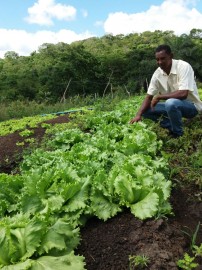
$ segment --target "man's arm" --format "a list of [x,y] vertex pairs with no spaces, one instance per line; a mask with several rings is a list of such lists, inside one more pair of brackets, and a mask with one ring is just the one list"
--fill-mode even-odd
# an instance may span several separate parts
[[151,108],[154,109],[155,105],[161,100],[166,100],[170,98],[182,99],[180,100],[182,100],[187,98],[188,94],[188,91],[190,90],[177,90],[175,91],[170,93],[159,95],[153,98],[151,102]]
[[135,117],[130,120],[130,123],[133,124],[135,122],[141,121],[141,115],[149,108],[150,108],[153,97],[152,95],[147,94],[147,95],[144,100],[140,108]]

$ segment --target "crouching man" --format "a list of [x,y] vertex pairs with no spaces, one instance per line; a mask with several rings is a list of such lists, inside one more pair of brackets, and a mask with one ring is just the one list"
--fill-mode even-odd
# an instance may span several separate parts
[[142,117],[148,118],[156,122],[160,121],[160,126],[169,130],[170,135],[175,138],[183,135],[183,129],[182,118],[193,118],[200,112],[202,112],[202,102],[200,99],[194,77],[194,72],[190,64],[184,61],[173,59],[173,55],[171,49],[168,45],[161,45],[156,48],[155,55],[158,66],[152,77],[146,96],[139,110],[134,118],[130,120],[131,124],[142,120]]

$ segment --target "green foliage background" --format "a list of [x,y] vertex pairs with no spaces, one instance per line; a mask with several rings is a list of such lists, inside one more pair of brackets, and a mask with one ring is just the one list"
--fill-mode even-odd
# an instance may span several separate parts
[[40,46],[37,52],[32,52],[30,56],[19,56],[16,52],[10,51],[7,52],[4,59],[0,59],[0,102],[6,103],[18,100],[24,100],[53,103],[60,102],[66,89],[66,93],[62,101],[79,95],[83,97],[90,95],[95,97],[104,95],[108,93],[114,92],[121,88],[127,93],[132,94],[139,92],[147,87],[152,74],[156,67],[154,56],[154,51],[157,45],[164,43],[169,44],[172,48],[175,58],[179,58],[187,61],[193,66],[198,84],[201,86],[202,80],[202,66],[200,60],[202,57],[202,29],[192,29],[189,34],[184,34],[180,36],[176,36],[173,31],[166,31],[164,32],[157,30],[153,32],[147,31],[140,34],[119,35],[115,36],[110,35],[106,35],[100,38],[95,37],[69,44],[64,43],[52,44],[46,43]]

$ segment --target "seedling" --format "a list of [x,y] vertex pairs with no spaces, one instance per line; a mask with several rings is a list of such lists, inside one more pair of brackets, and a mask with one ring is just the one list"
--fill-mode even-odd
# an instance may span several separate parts
[[198,265],[198,264],[194,262],[195,258],[196,257],[191,257],[186,253],[185,252],[184,256],[185,257],[177,262],[177,266],[181,268],[181,269],[190,270],[195,269]]
[[24,142],[17,142],[16,145],[19,146],[24,146]]
[[129,258],[129,270],[142,269],[147,266],[149,262],[149,258],[147,256],[143,255],[130,255]]
[[202,244],[199,246],[194,245],[193,248],[193,253],[194,255],[192,257],[190,256],[186,253],[184,254],[184,258],[180,260],[178,260],[177,265],[178,266],[182,269],[188,270],[195,269],[198,265],[199,264],[195,262],[196,257],[201,256],[202,258]]
[[193,252],[194,246],[196,246],[196,240],[199,229],[201,224],[200,225],[200,221],[197,226],[195,232],[194,230],[193,236],[191,233],[184,231],[183,231],[186,235],[190,237],[191,241],[190,247]]
[[193,251],[196,257],[199,256],[201,256],[202,258],[202,244],[199,246],[194,245],[193,247]]
[[33,134],[35,132],[32,130],[26,129],[19,133],[21,135],[19,136],[26,137],[27,137]]
[[24,140],[26,141],[24,142],[30,143],[34,143],[36,141],[35,138],[28,138]]
[[41,126],[43,128],[49,128],[53,125],[46,123],[42,123]]

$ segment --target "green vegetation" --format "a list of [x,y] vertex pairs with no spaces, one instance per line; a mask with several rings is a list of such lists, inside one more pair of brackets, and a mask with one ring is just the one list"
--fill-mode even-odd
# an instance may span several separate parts
[[188,256],[190,255],[186,253],[185,252],[184,256],[185,257],[177,262],[177,266],[181,268],[182,269],[188,270],[197,269],[195,268],[199,265],[198,264],[194,262],[195,258],[195,257]]
[[188,234],[188,238],[189,236],[191,241],[190,248],[193,252],[194,248],[195,246],[196,248],[196,241],[199,230],[201,225],[200,222],[199,222],[194,233],[193,234],[190,232],[184,231],[183,229],[183,231],[187,236]]
[[42,115],[51,114],[55,114],[59,112],[64,112],[70,109],[72,110],[75,108],[83,107],[88,106],[90,107],[95,101],[94,97],[89,96],[84,98],[81,96],[75,96],[64,103],[60,103],[50,104],[46,102],[37,103],[34,101],[19,101],[19,100],[7,103],[1,103],[0,112],[0,122],[5,121],[11,119],[18,119],[31,116]]
[[200,246],[194,245],[192,249],[192,252],[193,256],[188,255],[190,254],[185,253],[183,259],[178,260],[177,265],[179,267],[182,269],[189,270],[196,269],[199,265],[196,261],[196,260],[198,257],[202,257],[202,243]]
[[46,120],[51,119],[57,116],[52,115],[49,115],[43,116],[37,115],[39,116],[31,117],[25,117],[21,119],[12,119],[7,121],[1,122],[0,123],[0,136],[4,136],[8,134],[14,133],[16,131],[21,131],[22,129],[22,137],[23,135],[24,134],[29,133],[30,136],[31,131],[27,130],[27,128],[36,128],[39,123]]
[[[95,103],[92,110],[85,110],[70,115],[71,119],[69,123],[54,125],[42,124],[46,130],[47,136],[40,148],[33,149],[25,154],[17,175],[0,174],[1,191],[0,196],[0,232],[0,267],[5,267],[9,270],[14,269],[38,269],[39,264],[44,264],[45,269],[53,269],[56,262],[62,270],[68,263],[71,269],[85,269],[84,257],[74,255],[74,251],[80,240],[79,230],[91,216],[95,216],[105,221],[120,212],[126,207],[137,217],[141,219],[156,217],[168,216],[172,211],[169,201],[171,189],[171,185],[177,186],[198,185],[198,193],[193,195],[195,200],[201,196],[201,136],[201,121],[200,116],[195,118],[193,122],[185,124],[185,133],[183,137],[178,139],[169,139],[165,130],[152,122],[146,121],[132,125],[128,123],[141,103],[144,96],[136,96],[118,102],[118,98],[112,99],[108,97]],[[13,133],[16,129],[26,134],[28,127],[36,127],[44,117],[35,116],[18,120],[10,120],[1,123],[2,134]],[[144,256],[131,256],[130,262],[132,267],[137,266],[141,267],[149,263],[148,258]],[[194,259],[187,254],[183,259],[178,262],[180,267],[189,265],[194,266]],[[196,233],[195,233],[193,246],[195,251],[194,256],[201,254],[201,248],[195,245]]]
[[129,270],[142,269],[147,266],[148,266],[149,260],[149,258],[147,256],[143,255],[138,255],[134,256],[136,255],[131,256],[130,254],[129,259]]
[[34,131],[32,130],[26,129],[24,130],[19,133],[21,135],[19,136],[25,137],[29,137],[29,136],[34,134]]
[[[120,35],[114,36],[110,35],[106,35],[100,38],[91,38],[81,41],[75,42],[69,45],[64,43],[52,44],[47,43],[40,46],[38,52],[34,52],[29,56],[19,56],[14,52],[7,52],[4,59],[0,59],[0,100],[1,106],[0,116],[3,117],[0,121],[6,119],[7,115],[10,117],[28,116],[23,113],[23,107],[20,102],[33,101],[31,102],[41,103],[45,110],[44,104],[69,103],[73,103],[77,97],[81,101],[83,97],[90,96],[91,100],[109,94],[113,95],[121,88],[126,94],[131,95],[139,93],[142,89],[146,89],[152,75],[156,67],[156,62],[154,58],[154,51],[157,45],[164,43],[169,44],[172,48],[175,58],[179,58],[189,62],[193,67],[199,87],[201,86],[202,78],[202,70],[200,62],[202,55],[201,29],[192,29],[190,33],[177,36],[171,31],[158,31],[151,32],[147,31],[140,34],[130,34],[126,36]],[[7,107],[13,101],[16,110],[11,110],[16,113],[7,112]],[[30,110],[30,114],[39,114],[41,109],[38,104],[35,110]],[[19,102],[19,107],[15,106],[15,102]],[[75,107],[73,104],[67,107]]]
[[[14,52],[7,52],[4,59],[0,59],[0,137],[18,131],[25,140],[16,144],[23,146],[26,142],[33,143],[32,151],[27,149],[20,167],[12,175],[0,174],[0,268],[9,270],[16,269],[85,269],[85,259],[81,256],[75,256],[74,251],[80,240],[80,229],[90,217],[95,216],[105,221],[127,208],[138,218],[142,219],[163,217],[173,213],[169,201],[172,188],[196,186],[198,191],[191,196],[193,200],[202,199],[202,151],[201,116],[197,116],[193,121],[185,121],[184,135],[177,140],[169,138],[166,131],[149,120],[132,125],[128,123],[139,107],[143,97],[135,95],[145,91],[155,68],[154,49],[161,43],[167,43],[172,47],[175,57],[187,61],[193,66],[199,88],[202,87],[202,70],[199,60],[202,56],[201,29],[193,29],[189,35],[176,36],[172,31],[159,31],[136,34],[113,36],[109,35],[99,38],[92,38],[69,45],[64,43],[41,45],[38,53],[34,52],[29,57],[20,57]],[[183,269],[193,269],[196,265],[195,259],[201,255],[202,247],[195,244],[197,233],[191,239],[193,258],[187,252],[177,265]],[[54,113],[74,110],[79,108],[78,112],[69,115],[71,119],[70,123],[53,125],[41,123],[56,116]],[[34,138],[31,138],[32,129],[39,125],[44,126],[47,135],[40,147],[34,144]],[[150,260],[143,255],[129,257],[131,269],[146,266]],[[202,98],[202,88],[200,92]]]
[[[38,269],[40,263],[44,264],[44,269],[54,269],[56,262],[61,270],[69,263],[73,269],[84,269],[84,258],[74,255],[74,250],[80,241],[79,230],[91,216],[95,216],[105,221],[120,212],[126,207],[138,218],[143,219],[168,215],[171,211],[171,207],[168,201],[172,184],[168,177],[169,173],[167,159],[161,156],[162,142],[157,140],[156,134],[144,123],[133,125],[128,124],[128,119],[132,116],[139,105],[141,96],[131,100],[124,100],[118,103],[113,110],[107,112],[99,110],[86,111],[82,118],[80,112],[72,120],[78,126],[73,128],[63,126],[63,130],[57,130],[48,125],[49,139],[44,141],[41,147],[24,156],[24,159],[20,166],[20,174],[11,175],[0,174],[1,191],[0,196],[1,201],[0,208],[0,241],[1,245],[0,252],[0,266],[10,270],[13,266],[17,269]],[[84,123],[79,122],[78,118]],[[89,131],[83,132],[82,129]]]
[[199,222],[193,235],[185,231],[183,232],[185,233],[191,238],[190,251],[191,249],[192,256],[191,256],[187,253],[185,253],[183,259],[178,260],[177,264],[181,269],[192,270],[190,269],[194,269],[199,265],[196,262],[197,257],[202,257],[202,244],[199,246],[196,245],[196,240],[199,229],[201,225],[200,222]]

